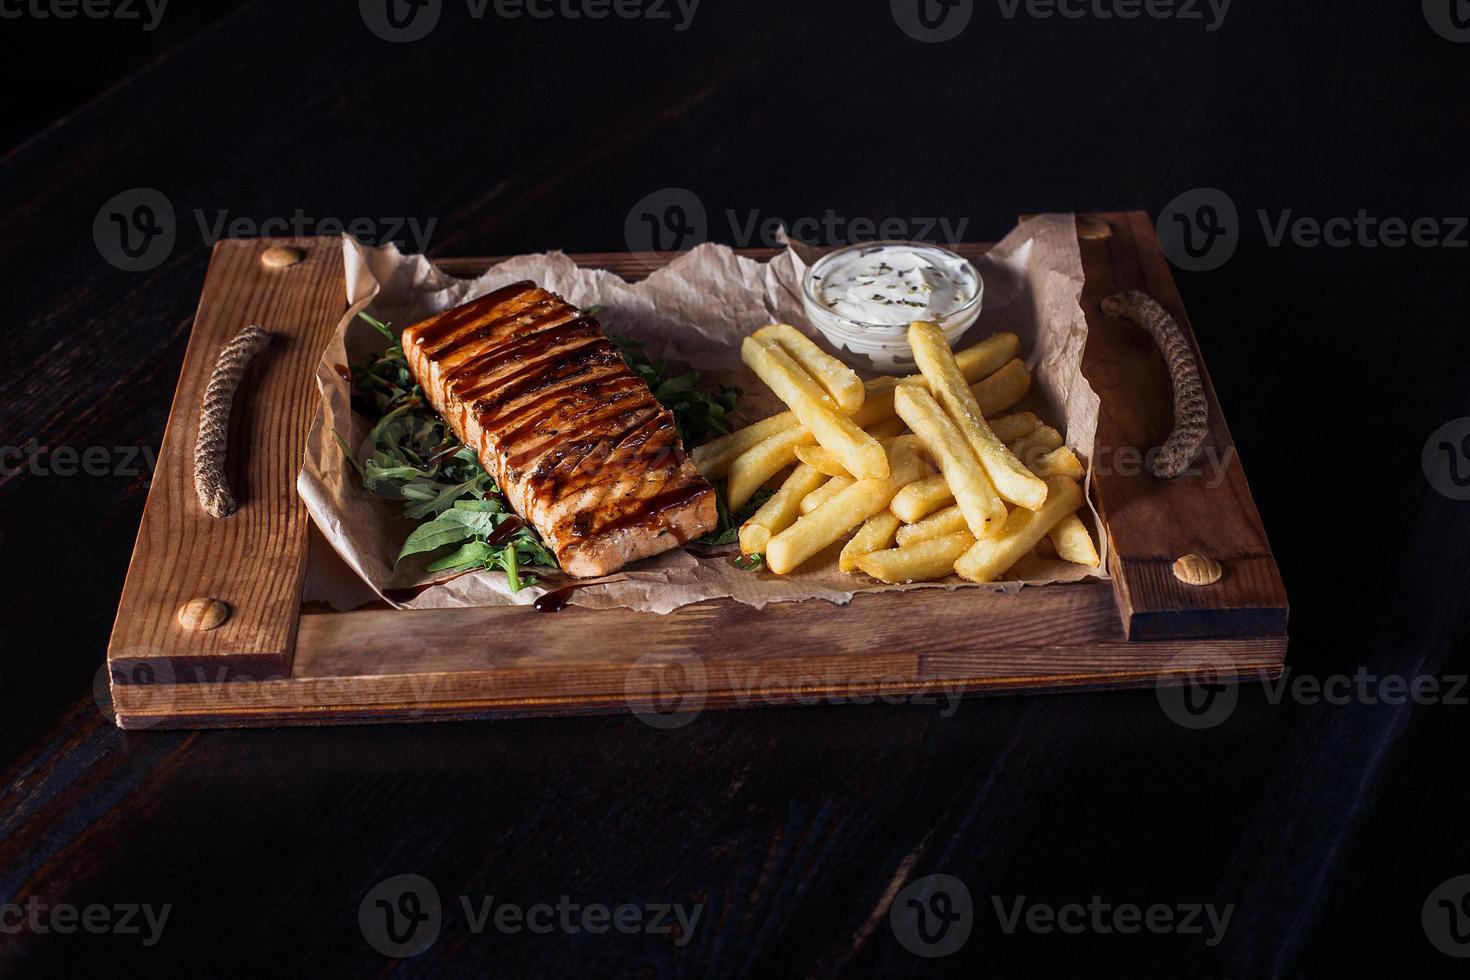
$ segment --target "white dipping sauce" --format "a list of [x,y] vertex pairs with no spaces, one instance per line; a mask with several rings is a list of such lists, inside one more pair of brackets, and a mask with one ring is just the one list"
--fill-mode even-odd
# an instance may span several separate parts
[[812,283],[817,300],[835,315],[864,323],[895,325],[942,317],[963,307],[977,295],[977,283],[971,267],[963,259],[941,250],[907,245],[877,245],[834,256]]

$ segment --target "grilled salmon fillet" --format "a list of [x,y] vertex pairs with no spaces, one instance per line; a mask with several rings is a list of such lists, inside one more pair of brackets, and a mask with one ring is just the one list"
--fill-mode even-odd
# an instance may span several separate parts
[[666,551],[716,527],[715,493],[686,457],[671,413],[656,401],[646,383],[631,371],[596,319],[529,281],[514,283],[406,328],[401,340],[410,368],[432,404],[495,479],[513,509],[538,531],[567,574],[580,577],[605,575],[637,559]]

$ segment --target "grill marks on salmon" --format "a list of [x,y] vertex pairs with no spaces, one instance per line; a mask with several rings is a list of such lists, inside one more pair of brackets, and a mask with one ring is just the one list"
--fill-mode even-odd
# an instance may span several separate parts
[[518,282],[407,328],[401,341],[410,367],[432,404],[461,439],[474,450],[518,514],[536,528],[568,574],[585,577],[607,574],[634,560],[668,550],[712,529],[717,521],[714,491],[687,459],[671,415],[627,364],[595,319],[531,282]]

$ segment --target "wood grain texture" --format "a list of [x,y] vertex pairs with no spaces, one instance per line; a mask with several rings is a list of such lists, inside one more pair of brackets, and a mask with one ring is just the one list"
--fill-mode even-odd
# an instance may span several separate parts
[[[233,675],[260,676],[289,670],[304,572],[309,517],[295,490],[308,425],[316,409],[317,395],[312,377],[324,343],[347,305],[339,244],[316,238],[275,242],[303,247],[306,259],[288,268],[266,269],[259,257],[273,243],[260,240],[222,240],[214,249],[108,648],[108,661],[123,672],[153,665],[145,677],[194,665],[224,665]],[[259,324],[271,334],[270,344],[251,363],[237,392],[231,418],[226,473],[239,501],[239,511],[224,519],[205,514],[195,494],[192,470],[200,401],[220,350],[246,325]],[[222,600],[233,609],[230,617],[220,628],[202,633],[181,629],[172,612],[196,596]]]
[[[674,704],[691,709],[807,704],[823,698],[904,697],[939,691],[974,694],[1136,687],[1186,678],[1203,669],[1222,679],[1265,680],[1279,675],[1286,638],[1132,643],[1121,634],[1109,586],[1094,583],[1023,590],[1019,595],[933,591],[859,597],[847,608],[816,601],[774,604],[759,612],[730,601],[701,603],[662,617],[622,609],[594,610],[572,607],[552,616],[521,609],[377,610],[302,616],[295,662],[288,678],[229,682],[204,670],[184,670],[171,685],[117,685],[113,692],[122,727],[211,727],[660,710]],[[491,639],[513,630],[513,647]],[[976,619],[985,623],[983,638],[974,635]]]
[[[1283,628],[1240,633],[1233,609],[1216,604],[1217,588],[1200,589],[1170,610],[1136,609],[1128,618],[1135,642],[1119,626],[1119,612],[1141,588],[1168,595],[1156,564],[1141,559],[1175,520],[1145,485],[1134,492],[1133,519],[1109,531],[1114,546],[1128,556],[1112,586],[1096,583],[1023,590],[1014,596],[983,590],[864,594],[842,609],[821,602],[781,603],[759,610],[728,600],[685,607],[666,615],[575,608],[551,617],[516,607],[409,612],[364,610],[301,617],[294,661],[200,653],[191,648],[134,656],[119,649],[110,654],[118,723],[123,727],[260,725],[643,710],[634,688],[653,670],[662,695],[715,707],[748,706],[756,693],[763,704],[800,704],[811,687],[831,693],[911,695],[941,683],[969,694],[1150,685],[1218,660],[1229,677],[1273,678],[1281,668],[1287,643]],[[571,256],[577,263],[639,278],[678,254],[601,253]],[[1142,385],[1142,408],[1131,404],[1136,390],[1125,384],[1107,390],[1104,407],[1132,424],[1159,424],[1151,400],[1159,394],[1156,381]],[[1134,336],[1110,330],[1088,352],[1095,365],[1133,358]],[[200,309],[224,306],[243,285],[210,276]],[[1268,567],[1243,559],[1230,565],[1240,590],[1276,572],[1267,555]],[[476,276],[499,259],[469,258],[438,263],[453,274]],[[1091,228],[1104,221],[1126,242],[1139,233],[1121,213],[1083,219]],[[1117,279],[1110,267],[1088,269],[1090,289]],[[322,262],[336,243],[318,239],[308,252]],[[985,254],[987,243],[968,243],[956,249],[971,259]],[[1135,640],[1149,631],[1172,642],[1142,644]],[[313,302],[334,323],[329,296]],[[768,259],[774,249],[743,250],[750,258]],[[761,672],[759,692],[739,681]],[[247,590],[236,589],[239,602],[259,603]],[[485,640],[495,636],[515,636],[514,646]],[[317,289],[323,283],[300,279],[297,289]],[[148,620],[146,606],[128,618]],[[1155,629],[1149,617],[1168,617]],[[1181,611],[1194,618],[1182,629]],[[1239,518],[1225,510],[1216,521]],[[217,304],[211,290],[227,293]]]
[[[1131,211],[1080,216],[1080,237],[1086,279],[1082,302],[1090,327],[1083,371],[1102,401],[1093,455],[1093,489],[1110,541],[1109,566],[1124,627],[1130,638],[1143,640],[1217,636],[1270,636],[1286,632],[1288,607],[1285,589],[1236,450],[1188,318],[1147,214]],[[1209,411],[1208,430],[1192,470],[1171,480],[1155,478],[1141,462],[1163,444],[1173,425],[1171,387],[1167,366],[1149,335],[1135,324],[1102,314],[1100,300],[1127,288],[1144,290],[1175,317],[1197,358]],[[1219,560],[1225,572],[1219,581],[1209,586],[1187,586],[1172,575],[1173,560],[1193,551]]]

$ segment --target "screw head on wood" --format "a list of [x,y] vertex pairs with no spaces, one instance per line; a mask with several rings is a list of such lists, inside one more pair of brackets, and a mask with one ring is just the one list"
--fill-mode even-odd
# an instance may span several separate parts
[[1217,561],[1209,557],[1195,553],[1189,553],[1178,558],[1173,564],[1173,571],[1176,578],[1186,584],[1194,586],[1206,586],[1216,582],[1222,577],[1222,567]]
[[305,256],[304,250],[295,247],[285,246],[272,246],[262,253],[261,262],[264,267],[272,269],[286,268],[300,262]]
[[196,597],[181,605],[176,614],[179,624],[185,629],[192,631],[208,631],[217,628],[229,618],[231,611],[230,606],[221,600],[209,597]]
[[1104,220],[1095,218],[1082,218],[1077,221],[1077,234],[1079,239],[1090,241],[1104,240],[1112,236],[1113,231],[1110,225]]

